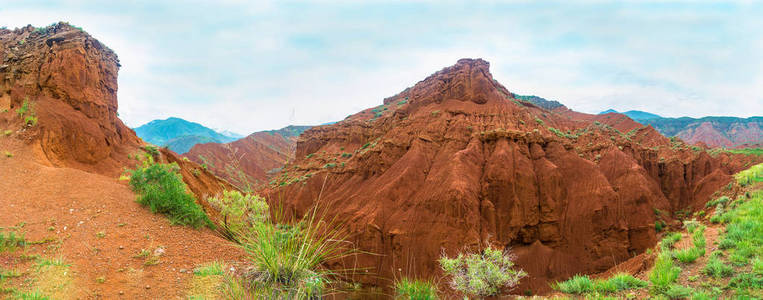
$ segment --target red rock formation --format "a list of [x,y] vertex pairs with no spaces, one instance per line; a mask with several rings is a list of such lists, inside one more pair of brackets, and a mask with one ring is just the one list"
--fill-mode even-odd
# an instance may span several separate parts
[[278,172],[289,160],[293,158],[296,146],[297,136],[308,127],[304,126],[290,126],[280,130],[256,132],[244,138],[228,143],[213,143],[197,144],[188,152],[184,156],[199,164],[203,164],[215,174],[238,186],[245,186],[248,182],[253,185],[265,184],[270,176]]
[[[85,32],[66,23],[59,23],[43,28],[29,26],[15,30],[0,29],[0,110],[9,110],[0,116],[0,124],[4,128],[14,128],[25,141],[40,163],[51,166],[76,168],[90,172],[116,177],[126,167],[132,167],[134,163],[127,155],[143,151],[139,148],[145,144],[117,117],[117,74],[120,64],[115,53]],[[210,173],[204,172],[197,176],[190,176],[189,170],[199,167],[194,163],[179,162],[184,166],[184,179],[201,200],[204,195],[218,193],[221,187],[230,187]],[[14,112],[28,102],[31,109],[22,117]],[[38,117],[35,125],[26,124],[23,118],[31,115]],[[174,157],[165,155],[164,161],[180,161]]]
[[544,291],[548,289],[547,281],[562,279],[574,274],[600,272],[641,252],[655,243],[655,209],[670,212],[707,200],[712,191],[729,180],[736,167],[722,163],[725,153],[716,159],[703,152],[679,149],[649,126],[645,127],[621,115],[594,116],[563,110],[549,111],[513,98],[508,90],[491,77],[488,63],[482,60],[462,59],[454,66],[443,69],[397,95],[384,100],[384,105],[363,111],[333,125],[315,127],[302,134],[297,144],[296,158],[276,179],[277,185],[262,191],[274,201],[281,200],[301,214],[318,200],[345,221],[356,246],[375,255],[361,255],[352,267],[369,267],[375,275],[358,279],[386,287],[387,280],[403,274],[435,277],[440,274],[437,260],[443,252],[452,255],[465,249],[475,249],[486,243],[514,249],[520,266],[531,274],[518,290]]
[[38,119],[37,125],[24,128],[30,143],[39,144],[42,159],[55,166],[68,166],[101,173],[116,174],[127,161],[127,155],[141,143],[132,130],[125,126],[117,116],[117,73],[119,66],[118,58],[112,51],[84,32],[65,23],[60,23],[45,28],[35,29],[31,25],[15,31],[3,30],[0,34],[0,96],[9,99],[10,110],[18,109],[25,101],[29,102]]

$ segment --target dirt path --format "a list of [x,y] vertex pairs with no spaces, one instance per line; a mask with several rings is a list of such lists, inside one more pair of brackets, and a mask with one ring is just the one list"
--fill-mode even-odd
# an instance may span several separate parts
[[[155,215],[135,202],[135,196],[123,181],[74,169],[49,167],[36,163],[30,148],[11,136],[1,136],[0,144],[0,227],[9,227],[23,224],[20,231],[25,233],[28,241],[48,241],[43,244],[28,246],[25,252],[0,253],[0,268],[22,270],[28,269],[32,262],[18,258],[23,254],[54,258],[60,257],[70,264],[72,288],[65,296],[72,299],[170,299],[185,298],[192,269],[200,264],[214,260],[239,261],[243,259],[242,251],[207,229],[198,230],[171,225],[163,215]],[[156,265],[145,265],[146,257],[136,257],[145,248],[158,257]],[[16,282],[15,289],[24,290],[34,285],[34,278]],[[13,157],[5,156],[7,150]]]

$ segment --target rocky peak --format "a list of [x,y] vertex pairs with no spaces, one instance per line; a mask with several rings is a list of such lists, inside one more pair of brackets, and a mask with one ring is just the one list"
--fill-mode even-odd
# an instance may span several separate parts
[[443,69],[433,74],[397,95],[384,100],[384,104],[405,100],[409,101],[412,105],[417,106],[425,105],[433,102],[438,103],[447,100],[471,101],[477,104],[483,104],[493,101],[501,101],[510,97],[511,93],[501,84],[494,80],[489,70],[490,63],[482,59],[471,59],[465,58],[457,61],[455,65]]
[[133,132],[122,123],[117,116],[117,75],[120,65],[115,53],[83,30],[64,22],[60,22],[46,27],[36,28],[32,26],[0,31],[0,99],[0,103],[9,103],[9,110],[19,108],[27,102],[39,120],[35,126],[26,126],[24,131],[28,141],[39,142],[47,163],[58,166],[68,166],[105,173],[116,172],[123,163],[130,148],[135,148],[140,142]]

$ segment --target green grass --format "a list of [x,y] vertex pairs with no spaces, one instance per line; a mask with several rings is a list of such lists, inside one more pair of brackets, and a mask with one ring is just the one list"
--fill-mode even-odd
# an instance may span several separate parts
[[225,270],[225,266],[222,262],[216,261],[201,266],[193,270],[194,275],[199,276],[207,276],[224,275],[225,273],[224,268]]
[[688,223],[687,229],[691,234],[693,242],[693,246],[690,248],[680,250],[676,250],[672,252],[674,258],[683,263],[691,263],[695,261],[700,257],[705,255],[706,240],[704,236],[705,226],[699,225],[690,222],[686,222]]
[[683,236],[679,233],[676,232],[668,234],[660,241],[660,249],[663,250],[668,250],[672,248],[681,238]]
[[553,288],[567,294],[581,294],[604,293],[614,293],[626,290],[642,288],[648,286],[647,282],[638,279],[628,274],[621,273],[607,279],[591,279],[586,275],[581,276],[577,275],[567,281],[554,283],[551,288]]
[[665,291],[664,295],[668,297],[670,299],[685,299],[689,297],[695,291],[691,288],[675,284],[673,285],[672,285]]
[[649,275],[649,279],[652,285],[651,287],[653,294],[660,294],[665,293],[678,278],[681,271],[680,267],[675,266],[670,251],[662,251],[656,258],[653,269]]
[[23,234],[18,234],[14,231],[4,232],[0,230],[0,253],[4,252],[9,251],[9,252],[14,251],[18,248],[23,247],[27,244],[27,242]]
[[[335,220],[325,218],[327,211],[318,209],[316,205],[302,218],[293,222],[283,222],[288,219],[282,209],[276,210],[273,218],[266,218],[251,223],[244,229],[237,233],[236,239],[247,254],[247,258],[254,267],[244,287],[229,286],[228,291],[245,291],[250,296],[288,299],[321,298],[329,287],[330,279],[341,274],[324,267],[325,262],[339,260],[353,254],[354,250],[350,244],[344,242],[347,237],[342,225]],[[277,219],[284,223],[278,224]]]
[[717,278],[722,278],[731,276],[735,270],[731,266],[726,264],[721,258],[721,257],[714,252],[710,257],[706,265],[702,270],[703,273],[710,277]]
[[129,171],[130,175],[129,183],[133,191],[138,194],[137,202],[150,208],[152,212],[166,214],[172,224],[186,225],[196,228],[203,226],[214,227],[206,214],[197,203],[193,195],[187,192],[187,188],[181,177],[177,164],[155,164],[151,158],[147,158],[143,165]]
[[449,258],[443,255],[439,261],[441,267],[451,279],[450,284],[452,288],[466,295],[470,295],[474,297],[483,297],[497,295],[504,288],[513,288],[528,274],[522,270],[514,268],[513,256],[509,252],[505,252],[491,247],[487,247],[479,253],[460,254],[455,258]]
[[728,149],[724,150],[725,152],[737,154],[750,155],[763,155],[763,148],[745,148],[741,149]]
[[52,298],[50,298],[37,291],[32,291],[34,292],[29,292],[19,293],[15,295],[15,299],[20,300],[48,300]]
[[432,300],[439,299],[437,293],[438,292],[436,283],[430,281],[411,279],[405,277],[395,282],[395,289],[397,293],[397,299],[418,300]]
[[752,166],[752,167],[746,170],[740,172],[735,175],[736,180],[740,185],[744,186],[759,182],[763,182],[763,163]]
[[701,249],[694,247],[690,248],[681,250],[677,250],[673,252],[673,256],[679,261],[683,263],[692,263],[697,259],[705,254],[705,249],[703,248]]

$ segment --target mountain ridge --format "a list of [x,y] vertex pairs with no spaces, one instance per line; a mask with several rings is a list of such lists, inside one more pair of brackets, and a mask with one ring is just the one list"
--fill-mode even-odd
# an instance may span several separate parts
[[166,119],[159,119],[151,121],[134,129],[137,135],[146,141],[155,145],[169,148],[179,154],[182,154],[188,151],[196,144],[210,142],[226,143],[236,140],[237,138],[224,135],[199,123],[189,121],[176,117],[170,117]]

